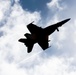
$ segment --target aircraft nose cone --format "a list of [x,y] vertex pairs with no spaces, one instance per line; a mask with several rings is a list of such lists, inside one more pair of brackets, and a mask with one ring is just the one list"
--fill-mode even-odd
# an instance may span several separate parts
[[69,21],[71,18],[69,18],[65,20],[64,19],[63,24]]
[[65,20],[68,21],[71,19],[71,18],[67,19]]

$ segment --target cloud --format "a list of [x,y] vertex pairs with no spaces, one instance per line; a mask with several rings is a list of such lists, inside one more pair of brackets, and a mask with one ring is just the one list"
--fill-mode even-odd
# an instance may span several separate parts
[[[17,1],[16,2],[13,6],[11,6],[11,2],[10,0],[4,1],[2,0],[0,3],[2,3],[1,8],[3,10],[1,10],[3,14],[4,17],[2,17],[3,21],[0,22],[4,22],[5,19],[6,21],[7,22],[3,25],[2,25],[0,29],[1,33],[3,33],[1,37],[0,38],[0,42],[1,40],[0,45],[0,49],[1,55],[0,55],[2,58],[0,60],[2,62],[4,62],[3,60],[7,60],[5,62],[6,62],[11,63],[9,62],[13,63],[11,62],[17,62],[23,59],[25,55],[27,59],[27,57],[28,57],[26,53],[27,51],[26,47],[22,44],[18,42],[18,39],[22,38],[25,32],[29,32],[26,27],[26,25],[33,21],[35,21],[35,23],[39,23],[37,22],[41,19],[40,14],[39,12],[33,12],[33,13],[26,11],[25,12]],[[6,1],[6,5],[4,5],[5,3]],[[7,8],[8,6],[8,10]],[[6,15],[5,13],[6,11]]]
[[[63,75],[69,75],[69,74],[72,75],[73,74],[75,75],[76,74],[76,72],[74,71],[74,67],[72,67],[70,66],[70,62],[72,62],[72,58],[67,59],[67,58],[62,58],[62,57],[55,57],[54,55],[53,57],[45,58],[45,60],[43,58],[39,57],[39,61],[36,59],[36,61],[35,61],[34,66],[31,67],[29,64],[29,67],[27,71],[28,71],[28,75],[34,74],[34,75],[42,75],[43,73],[44,75],[49,75],[52,74],[52,75],[57,75],[58,74],[59,75],[63,74]],[[28,62],[24,64],[27,64]],[[26,67],[23,68],[26,69]],[[35,63],[37,63],[35,64]],[[38,57],[37,58],[38,58]],[[39,61],[40,61],[40,62]],[[39,62],[39,63],[38,63]],[[30,63],[31,64],[31,63]]]
[[1,70],[0,75],[18,75],[16,74],[21,75],[25,75],[26,74],[27,75],[27,72],[21,69],[17,68],[15,64],[2,63],[0,67],[1,67]]
[[52,0],[51,2],[47,3],[48,8],[54,10],[56,9],[63,10],[63,8],[60,4],[59,2],[62,0]]
[[[24,74],[29,75],[33,74],[36,75],[40,75],[38,74],[42,75],[42,74],[46,75],[46,74],[50,75],[50,74],[54,75],[58,74],[59,75],[63,74],[64,75],[75,75],[76,73],[74,70],[74,69],[75,68],[70,66],[70,61],[71,63],[73,59],[72,58],[66,59],[68,58],[57,57],[53,57],[45,58],[45,61],[43,58],[39,57],[39,60],[34,62],[34,66],[30,67],[32,66],[28,65],[29,67],[30,68],[25,67],[22,68],[17,66],[16,64],[12,63],[11,64],[5,63],[0,64],[1,69],[1,73],[0,74],[3,75],[11,75],[9,74],[14,75],[12,74],[17,75],[15,74],[22,75],[26,75]],[[25,64],[29,64],[28,63],[29,62],[25,63],[24,67],[25,65],[28,66]],[[35,64],[36,63],[38,64]]]
[[[70,22],[58,29],[61,31],[59,33],[55,32],[50,38],[50,39],[52,38],[51,44],[52,42],[51,48],[45,51],[41,51],[41,49],[37,44],[35,45],[33,50],[32,53],[28,54],[27,55],[27,50],[25,46],[21,43],[18,42],[18,38],[19,39],[23,37],[24,37],[24,33],[25,33],[29,32],[26,27],[27,24],[33,21],[35,21],[35,24],[38,24],[39,21],[42,20],[40,12],[34,11],[36,12],[30,12],[26,10],[23,10],[20,4],[19,5],[19,0],[15,0],[15,2],[12,7],[11,3],[12,4],[10,0],[4,1],[5,0],[1,0],[0,9],[0,13],[1,13],[0,17],[0,21],[2,25],[1,24],[0,33],[0,66],[0,75],[32,75],[30,74],[37,75],[63,75],[76,75],[76,66],[75,62],[76,62],[75,58],[76,58],[75,52],[76,46],[75,38],[76,32],[75,28],[76,26],[76,22]],[[60,15],[60,11],[59,13],[55,13],[52,18],[51,18],[47,21],[46,22],[46,26],[51,25],[49,24],[55,23],[61,20],[63,16],[58,16]],[[47,6],[52,8],[56,7],[59,10],[61,10],[65,7],[62,7],[58,0],[52,0],[51,2],[47,4]],[[48,11],[51,10],[50,8]],[[49,18],[50,14],[48,17]],[[44,25],[43,23],[42,25]],[[49,50],[49,54],[48,52]],[[56,9],[55,10],[56,12]]]

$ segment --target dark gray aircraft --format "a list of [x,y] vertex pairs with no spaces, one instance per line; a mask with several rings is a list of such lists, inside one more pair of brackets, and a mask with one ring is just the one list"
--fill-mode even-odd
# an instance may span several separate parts
[[28,49],[27,48],[27,52],[30,53],[32,50],[34,44],[37,43],[38,43],[44,51],[45,49],[49,48],[49,44],[48,41],[49,43],[48,36],[54,32],[55,30],[59,31],[59,29],[58,28],[62,26],[62,25],[70,20],[70,18],[65,20],[64,20],[55,24],[49,26],[45,28],[43,28],[39,27],[34,24],[33,23],[33,22],[27,25],[27,27],[31,33],[32,34],[27,33],[23,35],[27,38],[22,38],[17,41],[24,43]]

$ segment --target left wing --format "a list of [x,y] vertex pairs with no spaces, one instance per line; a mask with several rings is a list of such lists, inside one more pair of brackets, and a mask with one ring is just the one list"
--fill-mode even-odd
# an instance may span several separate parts
[[49,35],[55,31],[57,28],[57,32],[58,30],[59,32],[58,27],[60,27],[65,23],[70,20],[70,18],[65,20],[64,20],[55,24],[52,25],[45,28],[44,27],[44,32],[48,35]]

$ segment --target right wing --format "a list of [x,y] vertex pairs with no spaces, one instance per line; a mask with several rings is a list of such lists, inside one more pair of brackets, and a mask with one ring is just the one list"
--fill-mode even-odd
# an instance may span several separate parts
[[44,51],[46,49],[49,47],[48,39],[48,35],[47,38],[45,37],[41,39],[38,40],[38,43]]
[[41,30],[41,28],[31,23],[32,24],[27,25],[28,30],[33,34],[35,33],[39,33],[37,32]]

